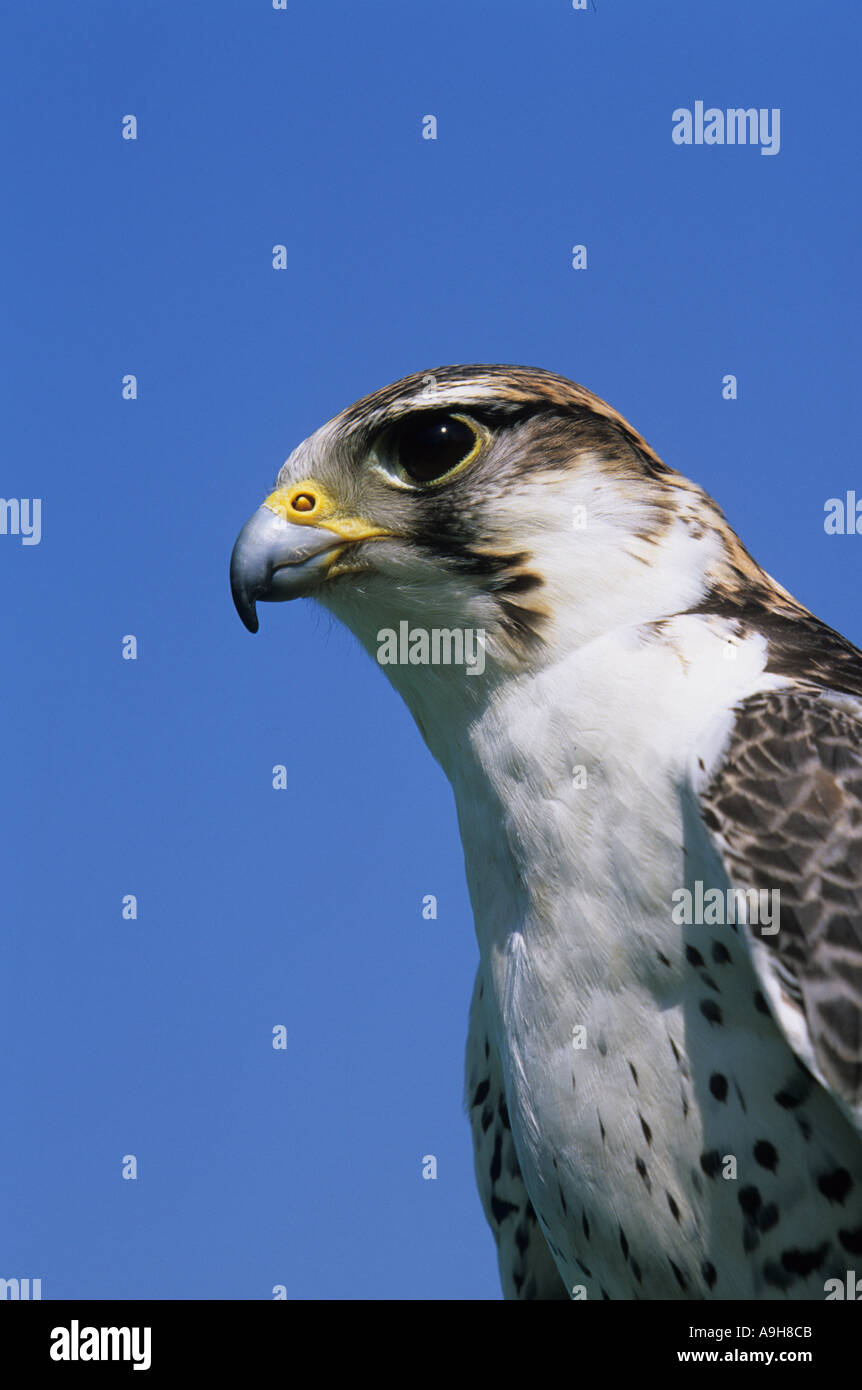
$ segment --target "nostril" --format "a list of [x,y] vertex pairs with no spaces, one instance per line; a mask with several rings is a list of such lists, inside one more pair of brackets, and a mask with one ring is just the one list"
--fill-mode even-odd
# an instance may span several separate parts
[[310,493],[298,493],[291,501],[291,509],[297,512],[306,513],[313,511],[316,505],[316,499]]

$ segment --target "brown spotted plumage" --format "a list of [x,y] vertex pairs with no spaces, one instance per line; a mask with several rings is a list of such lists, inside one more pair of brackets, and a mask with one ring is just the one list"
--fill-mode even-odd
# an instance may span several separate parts
[[[760,937],[764,946],[758,961],[780,1022],[785,1011],[797,1011],[808,1045],[802,1058],[855,1114],[862,1114],[862,707],[842,696],[802,685],[753,696],[739,705],[725,762],[702,797],[704,821],[715,834],[734,884],[780,893],[780,930]],[[838,670],[836,686],[847,673]]]

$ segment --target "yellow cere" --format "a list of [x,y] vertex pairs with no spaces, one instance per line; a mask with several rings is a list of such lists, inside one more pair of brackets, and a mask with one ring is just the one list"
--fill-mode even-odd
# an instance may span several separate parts
[[266,498],[263,505],[287,521],[296,524],[308,523],[325,528],[347,541],[355,541],[384,536],[390,533],[358,517],[340,516],[335,504],[317,483],[306,481],[285,489],[277,489]]

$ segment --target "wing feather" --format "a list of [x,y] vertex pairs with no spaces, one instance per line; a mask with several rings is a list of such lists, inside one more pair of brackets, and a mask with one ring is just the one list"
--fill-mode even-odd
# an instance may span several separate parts
[[752,696],[740,703],[725,759],[701,799],[703,818],[714,836],[733,886],[780,891],[778,930],[773,936],[747,926],[756,944],[754,958],[777,1017],[795,1051],[862,1123],[862,702],[852,696],[801,684]]

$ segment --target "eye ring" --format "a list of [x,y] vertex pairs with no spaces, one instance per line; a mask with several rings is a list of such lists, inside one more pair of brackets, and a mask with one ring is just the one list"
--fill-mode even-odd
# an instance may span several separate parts
[[435,409],[413,412],[391,426],[383,439],[380,457],[390,478],[408,487],[422,490],[442,484],[471,464],[480,451],[488,433],[472,418],[457,412]]

